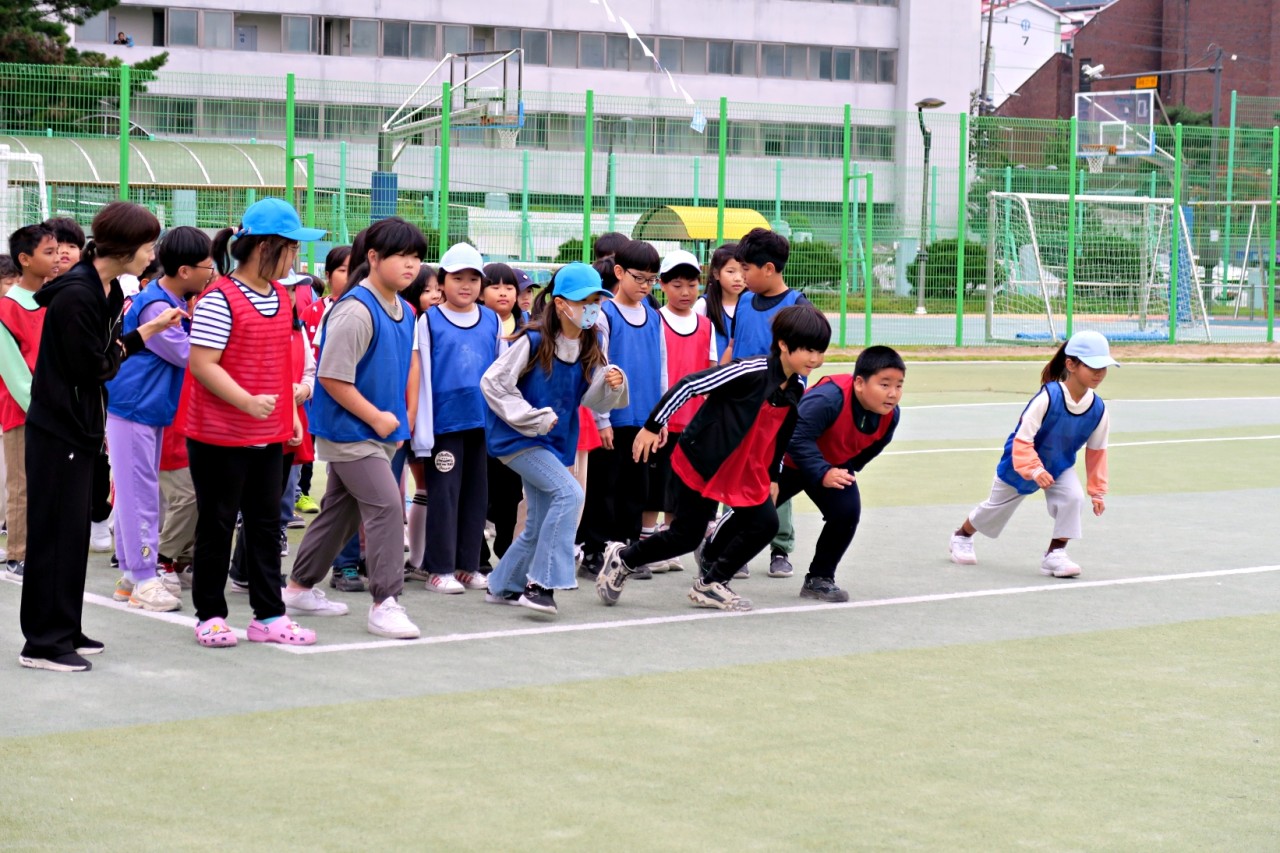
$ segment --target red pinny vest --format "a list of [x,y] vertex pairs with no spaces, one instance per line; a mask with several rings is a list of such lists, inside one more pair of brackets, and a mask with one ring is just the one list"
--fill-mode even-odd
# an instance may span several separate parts
[[[0,298],[0,322],[8,331],[18,345],[27,367],[33,373],[41,339],[44,317],[46,309],[42,307],[32,310],[25,309],[16,299]],[[25,424],[26,414],[0,380],[0,428],[6,431]]]
[[[852,406],[854,379],[852,373],[823,377],[814,387],[830,381],[841,389],[843,397],[842,409],[835,422],[817,439],[816,443],[825,460],[831,465],[840,465],[852,459],[865,449],[885,435],[893,423],[893,413],[882,415],[876,431],[871,434],[862,433],[857,427],[852,416]],[[785,460],[791,466],[790,457]]]
[[224,277],[204,292],[222,291],[232,315],[232,329],[219,363],[242,388],[251,395],[278,394],[277,407],[267,419],[259,420],[241,411],[212,393],[188,372],[185,379],[180,413],[185,404],[186,416],[183,433],[190,438],[207,444],[231,447],[243,447],[286,442],[292,435],[292,318],[288,296],[283,287],[273,282],[279,308],[273,317],[262,316],[231,278]]
[[[303,330],[299,329],[293,329],[291,337],[291,381],[295,384],[301,384],[305,370],[305,349],[307,345]],[[306,405],[302,404],[297,406],[298,415],[301,422],[303,435],[302,443],[294,449],[293,465],[314,462],[314,441],[310,433]]]
[[[710,319],[696,314],[697,322],[694,332],[686,335],[679,334],[668,324],[666,316],[662,315],[667,357],[667,388],[671,387],[688,375],[711,367],[708,356],[714,331]],[[669,433],[683,433],[704,401],[702,397],[695,397],[687,402],[668,420],[667,426]]]
[[686,457],[679,443],[672,452],[672,470],[690,487],[706,498],[718,501],[730,507],[751,507],[760,505],[769,498],[771,481],[769,467],[775,457],[777,436],[791,410],[790,406],[772,406],[767,400],[762,403],[755,420],[740,444],[724,461],[710,480],[704,480]]

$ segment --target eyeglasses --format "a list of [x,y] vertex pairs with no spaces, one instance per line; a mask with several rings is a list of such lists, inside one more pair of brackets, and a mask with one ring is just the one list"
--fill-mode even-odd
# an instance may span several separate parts
[[202,265],[193,265],[192,268],[194,269],[205,270],[209,272],[209,277],[211,280],[214,276],[216,269],[215,265],[204,266]]
[[645,276],[632,270],[628,269],[626,271],[637,283],[647,285],[651,287],[655,285],[658,281],[658,276]]

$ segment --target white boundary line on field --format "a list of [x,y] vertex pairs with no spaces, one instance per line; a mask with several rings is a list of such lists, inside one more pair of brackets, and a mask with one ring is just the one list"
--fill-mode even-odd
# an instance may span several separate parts
[[[1123,442],[1113,442],[1108,444],[1108,449],[1116,448],[1182,444],[1273,440],[1280,439],[1280,434],[1276,435],[1196,438]],[[884,451],[881,456],[916,455],[979,452],[997,453],[1001,449],[997,444],[983,447],[967,447],[911,450]]]
[[[1134,399],[1110,399],[1105,401],[1110,404],[1175,403],[1198,403],[1251,401],[1256,402],[1264,401],[1268,402],[1280,400],[1278,396],[1258,396],[1256,397],[1228,397],[1182,398]],[[907,405],[902,407],[906,412],[937,409],[972,408],[1015,406],[1025,406],[1027,401],[1023,399],[1013,401],[943,404]]]
[[[438,645],[487,640],[663,625],[719,619],[771,615],[783,615],[920,604],[1058,591],[1087,589],[1280,572],[1280,565],[1261,566],[1088,581],[1070,581],[1026,586],[908,596],[841,603],[824,603],[762,608],[745,612],[701,611],[677,615],[570,624],[545,624],[534,627],[432,636],[413,640],[376,640],[328,645],[302,646],[269,645],[289,654],[308,655],[429,645]],[[86,592],[84,599],[87,603],[190,628],[196,624],[195,618],[174,612],[158,613],[129,607],[106,596]],[[244,630],[235,629],[238,639],[246,639]],[[0,578],[15,585],[21,583],[6,577]]]

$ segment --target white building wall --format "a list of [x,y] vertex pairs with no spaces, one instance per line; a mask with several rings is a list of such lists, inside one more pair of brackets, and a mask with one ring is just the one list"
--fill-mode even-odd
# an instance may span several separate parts
[[[988,87],[994,106],[999,106],[1054,54],[1062,50],[1061,33],[1062,29],[1061,16],[1039,4],[1025,1],[997,9],[993,17],[991,34],[992,56]],[[982,38],[986,36],[984,20]]]

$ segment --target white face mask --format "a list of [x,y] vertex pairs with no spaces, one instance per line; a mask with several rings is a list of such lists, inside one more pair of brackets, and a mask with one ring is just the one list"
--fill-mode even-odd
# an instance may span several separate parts
[[585,330],[593,328],[597,323],[600,315],[601,307],[599,303],[584,304],[579,312],[575,312],[572,306],[568,307],[565,312],[567,319],[575,324],[581,329]]

